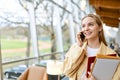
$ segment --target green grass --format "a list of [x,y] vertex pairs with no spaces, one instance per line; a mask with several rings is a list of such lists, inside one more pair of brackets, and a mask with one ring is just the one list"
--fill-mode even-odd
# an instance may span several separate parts
[[[21,59],[26,57],[26,50],[14,51],[16,49],[27,48],[27,41],[20,40],[16,40],[10,39],[12,40],[2,39],[1,42],[1,49],[6,51],[7,50],[11,50],[4,53],[2,52],[1,56],[2,54],[2,62],[13,61],[14,60]],[[41,47],[40,49],[39,47],[40,53],[41,54],[46,54],[50,52],[50,48],[44,48],[42,49],[42,45],[45,45],[42,43],[47,43],[49,46],[50,42],[49,40],[38,40],[40,41],[38,42],[43,44],[38,46]],[[21,64],[25,64],[27,62],[23,61],[21,62],[14,63],[8,64],[3,66],[3,71],[8,68]],[[30,52],[30,56],[29,57],[35,56],[34,55],[31,47]],[[29,66],[30,65],[34,63],[34,60],[30,60],[29,62]],[[11,51],[12,49],[13,51],[14,52]]]
[[[10,50],[11,49],[11,50],[20,49],[20,48],[27,48],[27,41],[23,41],[23,40],[13,40],[11,39],[11,40],[3,39],[1,40],[1,48],[2,50]],[[9,51],[5,53],[2,53],[2,59],[13,58],[13,57],[17,57],[17,58],[25,57],[26,54],[25,53],[26,53],[26,51],[19,51],[19,52],[16,52],[17,51],[9,52]],[[50,53],[50,48],[45,48],[45,49],[42,49],[40,48],[39,50],[40,50],[40,54],[46,54],[46,53]],[[39,40],[40,44],[42,42],[42,43],[47,43],[50,44],[50,41],[43,41],[43,40]],[[34,56],[33,52],[32,51],[30,51],[30,58],[31,56]],[[31,49],[32,50],[32,49]]]
[[48,53],[49,52],[50,54],[51,50],[50,48],[46,48],[48,49],[43,49],[41,50],[40,48],[40,54]]
[[2,60],[3,59],[11,58],[11,60],[14,59],[23,58],[25,56],[25,52],[15,52],[17,53],[13,52],[15,53],[8,53],[7,55],[3,54],[2,56]]
[[5,50],[6,49],[14,49],[21,48],[25,48],[27,44],[25,41],[17,40],[8,40],[2,39],[1,42],[1,49]]

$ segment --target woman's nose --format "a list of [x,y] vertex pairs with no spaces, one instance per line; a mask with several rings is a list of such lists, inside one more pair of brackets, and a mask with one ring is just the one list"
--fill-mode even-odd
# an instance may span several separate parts
[[89,29],[89,27],[87,25],[84,29],[85,31]]

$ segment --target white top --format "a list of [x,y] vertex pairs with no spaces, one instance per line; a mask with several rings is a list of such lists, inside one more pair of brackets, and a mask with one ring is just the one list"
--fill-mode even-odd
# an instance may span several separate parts
[[97,53],[99,48],[90,48],[88,45],[87,47],[87,51],[88,57],[96,56]]

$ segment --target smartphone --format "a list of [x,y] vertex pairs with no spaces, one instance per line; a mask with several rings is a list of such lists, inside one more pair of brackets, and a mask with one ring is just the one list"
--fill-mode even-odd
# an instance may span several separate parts
[[85,38],[85,36],[82,32],[80,36],[80,37],[83,42]]

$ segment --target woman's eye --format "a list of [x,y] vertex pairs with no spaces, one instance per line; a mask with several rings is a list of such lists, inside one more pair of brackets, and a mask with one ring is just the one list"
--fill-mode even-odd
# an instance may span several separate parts
[[93,26],[95,24],[90,23],[89,26]]
[[86,26],[82,25],[82,29],[83,28]]

